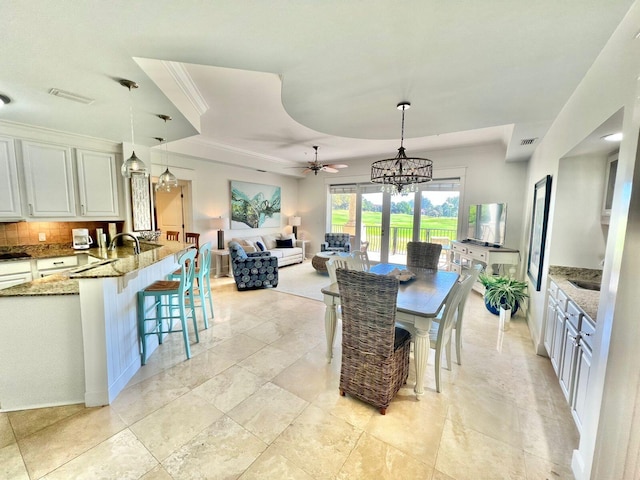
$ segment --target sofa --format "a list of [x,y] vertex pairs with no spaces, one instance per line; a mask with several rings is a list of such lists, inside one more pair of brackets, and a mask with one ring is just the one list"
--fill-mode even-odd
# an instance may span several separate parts
[[231,242],[237,242],[244,250],[247,254],[262,251],[270,252],[272,256],[277,257],[278,266],[280,267],[297,263],[302,263],[305,258],[305,251],[304,242],[296,239],[294,234],[266,234],[258,236],[237,237],[231,239]]
[[276,287],[278,283],[278,270],[277,259],[268,252],[263,251],[259,252],[246,253],[242,246],[236,242],[230,241],[229,248],[232,268],[235,282],[239,291],[271,287]]

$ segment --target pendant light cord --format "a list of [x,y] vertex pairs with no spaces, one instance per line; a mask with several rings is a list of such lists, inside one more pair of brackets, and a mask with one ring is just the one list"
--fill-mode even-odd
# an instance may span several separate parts
[[402,113],[401,132],[401,148],[403,148],[404,131],[405,117],[405,111],[406,105],[402,105]]
[[134,126],[133,105],[133,98],[131,94],[131,89],[129,86],[130,98],[130,116],[131,130],[132,150],[136,149],[135,148],[134,131]]

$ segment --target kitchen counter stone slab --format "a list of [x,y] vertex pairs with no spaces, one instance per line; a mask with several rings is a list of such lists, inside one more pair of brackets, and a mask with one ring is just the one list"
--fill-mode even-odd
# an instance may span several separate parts
[[[111,250],[95,248],[82,250],[75,250],[70,247],[44,248],[35,252],[29,251],[33,258],[48,258],[71,255],[78,253],[85,253],[104,260],[114,259],[114,262],[93,267],[89,265],[84,265],[63,273],[48,276],[0,290],[0,297],[30,296],[39,295],[79,295],[79,279],[121,277],[140,269],[147,267],[171,255],[184,251],[194,245],[177,242],[156,243],[152,242],[141,242],[142,253],[138,255],[133,255],[132,247],[127,245]],[[88,268],[75,274],[73,270],[78,270]],[[38,251],[42,256],[38,256]]]
[[569,282],[569,279],[574,280],[582,280],[601,283],[602,275],[602,270],[559,266],[550,266],[549,271],[549,276],[568,297],[577,305],[595,322],[599,305],[600,291],[595,291],[576,287]]

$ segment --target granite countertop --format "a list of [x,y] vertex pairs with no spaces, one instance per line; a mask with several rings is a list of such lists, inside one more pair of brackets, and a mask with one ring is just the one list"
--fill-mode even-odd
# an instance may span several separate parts
[[602,274],[602,270],[559,266],[550,266],[549,271],[549,276],[568,297],[577,305],[595,322],[596,320],[600,296],[600,291],[595,291],[576,287],[569,282],[569,279],[577,279],[595,282],[601,282]]
[[154,264],[170,255],[181,252],[194,245],[175,242],[160,243],[152,242],[140,242],[142,253],[134,256],[132,246],[127,245],[111,250],[95,248],[80,250],[75,250],[70,247],[48,248],[33,252],[23,248],[35,258],[48,258],[71,255],[78,253],[84,253],[110,262],[101,265],[102,262],[78,266],[66,272],[45,277],[4,289],[0,290],[0,297],[30,296],[37,295],[79,295],[79,279],[119,277]]

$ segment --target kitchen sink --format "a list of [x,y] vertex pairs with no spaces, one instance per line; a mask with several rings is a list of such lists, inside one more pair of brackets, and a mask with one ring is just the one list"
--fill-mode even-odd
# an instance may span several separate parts
[[568,279],[569,283],[578,288],[596,291],[600,291],[600,282],[592,281],[588,280],[572,279]]

